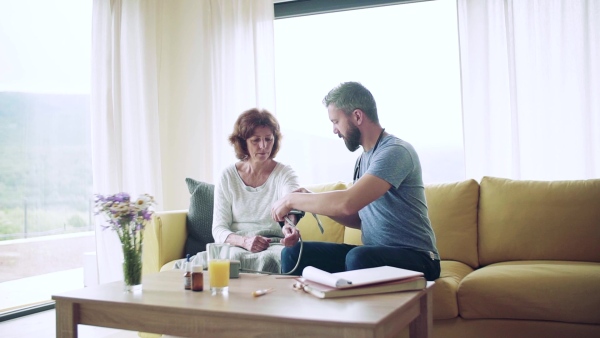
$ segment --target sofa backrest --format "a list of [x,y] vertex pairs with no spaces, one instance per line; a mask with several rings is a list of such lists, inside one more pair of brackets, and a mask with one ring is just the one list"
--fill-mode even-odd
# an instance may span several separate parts
[[462,262],[474,268],[478,268],[477,233],[477,211],[479,195],[479,183],[473,179],[454,183],[430,184],[425,186],[425,192],[429,216],[436,238],[436,244],[442,260],[453,260]]
[[600,179],[564,181],[544,181],[514,180],[490,177],[483,177],[480,184],[479,225],[479,257],[481,266],[498,262],[520,260],[555,260],[600,262]]
[[[442,259],[460,261],[474,268],[478,267],[477,246],[477,206],[479,190],[479,184],[474,180],[467,180],[462,182],[428,185],[425,189],[430,219],[436,236],[438,250]],[[308,213],[301,220],[298,225],[304,240],[324,241],[357,245],[362,245],[361,234],[360,230],[345,227],[326,216],[319,216],[325,229],[324,235],[319,232],[316,220]],[[308,186],[307,189],[315,192],[348,189],[353,183],[337,182]]]
[[[298,222],[297,227],[300,230],[303,240],[310,241],[324,241],[329,242],[342,243],[344,239],[345,226],[341,225],[330,218],[322,215],[317,215],[323,226],[324,230],[322,235],[320,231],[315,218],[310,213],[306,213],[304,217]],[[343,182],[334,182],[330,183],[306,186],[305,188],[314,192],[321,192],[347,189],[348,185]]]
[[[305,240],[318,241],[323,241],[356,245],[362,245],[361,234],[361,230],[346,227],[328,217],[319,215],[318,216],[322,223],[324,228],[324,233],[321,234],[315,219],[311,214],[307,214],[297,225],[302,234],[302,238]],[[307,189],[314,192],[321,192],[337,190],[344,190],[350,188],[353,183],[351,182],[343,182],[340,181],[336,182],[306,186]]]

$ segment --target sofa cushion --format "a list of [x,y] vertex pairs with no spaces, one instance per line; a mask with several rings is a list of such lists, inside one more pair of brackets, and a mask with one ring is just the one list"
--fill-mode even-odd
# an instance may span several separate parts
[[214,185],[189,178],[186,178],[186,183],[191,194],[189,207],[186,219],[186,226],[188,234],[185,244],[185,254],[193,255],[206,250],[206,244],[214,242],[212,234],[213,204],[214,206]]
[[[322,223],[324,229],[324,233],[322,235],[316,221],[316,220],[309,212],[298,222],[297,227],[301,234],[303,240],[310,241],[322,241],[339,243],[343,243],[345,226],[340,224],[328,217],[320,215],[317,215]],[[323,184],[306,186],[305,188],[314,192],[323,192],[337,190],[343,190],[347,188],[347,184],[343,182],[335,182]]]
[[473,271],[473,268],[461,262],[453,261],[441,261],[441,270],[440,277],[436,279],[433,288],[433,319],[449,319],[457,317],[459,313],[457,299],[457,294],[460,283],[467,275]]
[[473,179],[454,183],[432,184],[426,185],[425,192],[429,216],[436,238],[436,243],[441,259],[459,261],[465,263],[474,268],[478,267],[477,242],[477,210],[479,195],[479,184]]
[[344,232],[344,236],[343,243],[353,245],[362,245],[362,233],[360,229],[356,229],[347,227],[346,228]]
[[538,181],[516,180],[488,177],[483,177],[480,184],[479,239],[479,257],[481,266],[503,261],[526,260],[554,260],[600,262],[600,179],[564,181]]
[[481,268],[471,273],[464,278],[458,290],[458,301],[461,317],[467,319],[511,319],[553,321],[577,323],[600,324],[600,263],[553,261],[523,261],[498,263]]
[[[580,324],[559,322],[514,320],[508,319],[488,319],[470,320],[459,317],[454,319],[442,320],[434,320],[433,327],[432,337],[439,338],[550,338],[585,338],[600,337],[600,326],[589,324]],[[408,334],[402,337],[403,338],[408,338]]]

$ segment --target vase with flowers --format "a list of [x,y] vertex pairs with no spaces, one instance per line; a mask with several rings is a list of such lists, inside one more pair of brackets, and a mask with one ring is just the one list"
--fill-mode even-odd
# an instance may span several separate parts
[[147,223],[151,218],[153,212],[151,208],[154,204],[154,200],[152,196],[147,194],[142,194],[136,200],[131,201],[129,194],[121,192],[113,195],[96,195],[95,202],[96,214],[103,214],[108,222],[108,225],[101,225],[106,229],[110,229],[115,231],[119,238],[123,252],[123,270],[125,287],[125,291],[132,292],[141,290],[142,276],[142,248],[144,229]]

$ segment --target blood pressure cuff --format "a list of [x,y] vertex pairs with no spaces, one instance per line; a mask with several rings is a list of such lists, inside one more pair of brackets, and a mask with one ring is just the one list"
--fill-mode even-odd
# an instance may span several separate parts
[[[296,224],[299,222],[302,217],[304,217],[305,213],[304,211],[296,210],[292,210],[287,214],[290,215],[295,215],[296,217]],[[283,227],[285,223],[285,221],[281,221],[283,222],[278,222],[281,227]]]

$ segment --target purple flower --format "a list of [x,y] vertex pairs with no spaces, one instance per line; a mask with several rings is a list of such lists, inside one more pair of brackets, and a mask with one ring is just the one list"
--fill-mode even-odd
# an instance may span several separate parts
[[154,212],[150,208],[154,203],[153,197],[147,194],[140,195],[137,200],[132,202],[129,193],[121,192],[116,194],[104,196],[99,194],[95,194],[95,215],[104,214],[109,225],[101,225],[105,228],[110,228],[119,232],[120,237],[128,233],[127,237],[136,238],[137,234],[144,229],[146,222],[150,220]]

